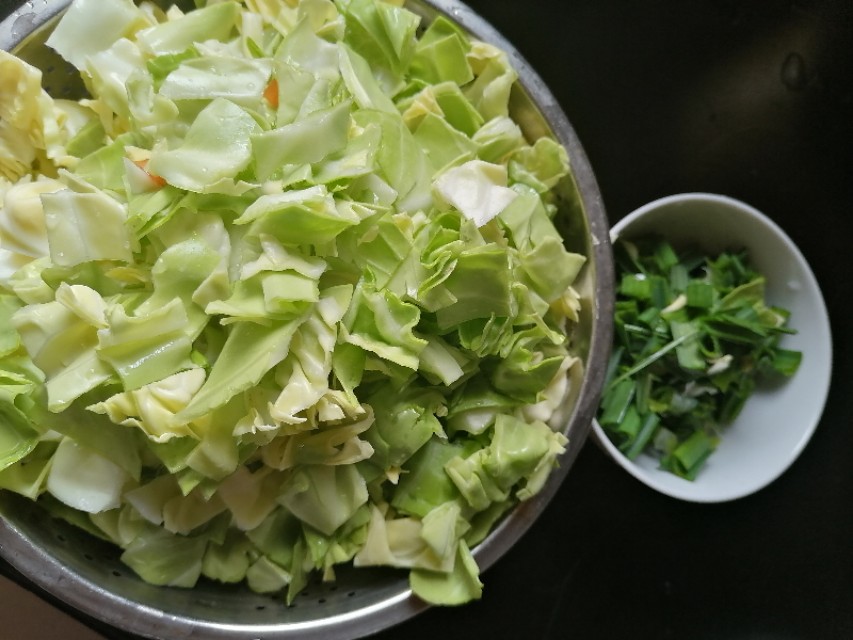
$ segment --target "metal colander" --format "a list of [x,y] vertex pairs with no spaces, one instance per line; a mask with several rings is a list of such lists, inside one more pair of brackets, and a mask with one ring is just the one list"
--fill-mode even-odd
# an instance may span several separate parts
[[[7,492],[0,492],[0,552],[5,560],[35,584],[81,613],[133,634],[153,638],[215,638],[244,639],[322,638],[326,640],[362,637],[394,625],[426,609],[428,605],[411,594],[405,571],[339,567],[335,583],[311,582],[290,606],[282,598],[256,594],[245,588],[202,581],[193,589],[157,587],[144,582],[119,560],[120,550],[46,513],[37,504]],[[530,139],[550,133],[568,149],[574,179],[566,181],[566,199],[558,219],[569,249],[590,257],[576,285],[584,303],[584,314],[572,339],[585,366],[577,368],[573,394],[558,419],[570,441],[566,452],[541,493],[515,508],[473,552],[483,571],[501,557],[525,532],[549,502],[569,470],[588,433],[603,383],[612,330],[613,274],[606,216],[594,176],[578,139],[553,95],[517,51],[469,7],[454,0],[412,0],[406,6],[423,16],[425,24],[441,13],[458,23],[474,37],[496,45],[508,53],[520,77],[513,94],[513,116]],[[44,44],[47,34],[70,0],[29,0],[0,23],[0,47],[13,52],[42,70],[44,87],[54,97],[77,98],[83,90],[78,73]]]

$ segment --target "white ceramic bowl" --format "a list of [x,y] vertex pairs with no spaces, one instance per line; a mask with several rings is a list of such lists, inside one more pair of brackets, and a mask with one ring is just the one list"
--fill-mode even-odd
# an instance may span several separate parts
[[724,429],[719,446],[692,482],[658,468],[658,460],[645,452],[632,462],[615,447],[597,422],[593,423],[593,436],[612,458],[636,478],[658,491],[683,500],[705,503],[733,500],[758,491],[773,481],[791,465],[807,444],[820,420],[830,383],[832,360],[831,332],[827,311],[819,286],[803,255],[782,229],[755,208],[729,197],[704,193],[685,193],[662,198],[637,209],[613,226],[610,239],[639,237],[655,232],[677,246],[692,242],[709,253],[731,248],[745,248],[757,270],[767,278],[766,295],[768,303],[791,310],[789,325],[798,333],[782,337],[781,346],[804,353],[800,368],[793,377],[776,386],[760,388],[748,401],[736,421]]

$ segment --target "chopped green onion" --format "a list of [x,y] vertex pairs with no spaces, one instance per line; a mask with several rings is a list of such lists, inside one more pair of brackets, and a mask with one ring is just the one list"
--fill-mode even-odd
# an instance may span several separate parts
[[659,424],[659,416],[653,413],[648,413],[645,417],[636,436],[630,446],[626,448],[625,453],[629,459],[634,459],[645,449],[655,432]]
[[773,357],[771,361],[772,366],[775,371],[785,376],[790,376],[794,374],[799,366],[802,359],[802,352],[778,348],[773,350]]
[[715,289],[710,283],[703,281],[691,281],[685,288],[685,292],[687,300],[687,306],[703,309],[710,309],[714,302]]
[[686,479],[693,480],[701,467],[717,446],[718,439],[710,436],[703,431],[695,431],[670,454],[662,459],[662,466],[672,472]]
[[617,294],[613,353],[607,369],[607,383],[599,412],[599,422],[612,441],[631,460],[646,451],[659,459],[661,468],[689,480],[695,479],[715,449],[725,426],[735,420],[762,377],[790,377],[797,371],[803,354],[779,347],[779,338],[795,331],[787,326],[789,311],[766,305],[764,277],[753,269],[745,252],[724,252],[712,257],[690,250],[677,250],[666,242],[652,237],[614,244],[620,285]]

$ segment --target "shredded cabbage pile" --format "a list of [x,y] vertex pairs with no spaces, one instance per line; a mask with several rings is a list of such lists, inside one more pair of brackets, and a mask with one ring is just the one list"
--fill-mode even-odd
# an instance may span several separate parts
[[566,151],[548,136],[528,142],[507,108],[516,77],[505,52],[470,37],[441,16],[424,29],[419,16],[397,4],[371,0],[225,0],[184,12],[126,0],[74,0],[47,43],[80,71],[89,95],[77,102],[50,97],[42,87],[40,70],[3,51],[0,60],[0,487],[38,501],[53,513],[122,548],[122,560],[150,584],[192,587],[201,577],[293,598],[314,572],[331,581],[338,563],[409,568],[412,590],[431,604],[459,604],[480,597],[482,586],[471,550],[511,506],[537,493],[565,449],[566,437],[547,421],[569,392],[571,373],[581,367],[567,340],[581,304],[572,285],[586,258],[567,251],[552,220],[558,207],[554,187],[570,173]]

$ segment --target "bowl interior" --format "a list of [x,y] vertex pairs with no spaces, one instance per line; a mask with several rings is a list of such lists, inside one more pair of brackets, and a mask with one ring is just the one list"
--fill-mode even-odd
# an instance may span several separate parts
[[767,279],[766,295],[768,303],[791,310],[790,324],[798,333],[782,337],[781,346],[804,353],[800,369],[792,378],[778,384],[761,386],[749,399],[737,420],[724,430],[720,444],[693,482],[658,469],[657,459],[645,452],[632,462],[614,447],[600,426],[594,422],[595,438],[615,460],[633,475],[654,489],[677,498],[698,502],[718,502],[739,498],[759,490],[777,478],[801,453],[819,422],[830,384],[832,353],[830,326],[826,307],[818,284],[804,257],[784,231],[763,214],[743,202],[713,194],[679,194],[647,204],[619,221],[612,229],[611,240],[656,234],[669,239],[675,246],[696,245],[711,253],[730,248],[747,249],[754,265]]
[[[353,638],[368,635],[421,612],[427,606],[411,594],[405,572],[341,568],[334,583],[313,582],[290,607],[282,599],[254,594],[247,589],[202,582],[192,590],[155,587],[141,581],[119,561],[119,551],[61,521],[53,520],[31,502],[3,492],[0,497],[0,550],[7,561],[38,586],[83,613],[140,636],[159,638],[207,637],[212,638]],[[547,133],[567,147],[574,174],[562,185],[564,197],[558,219],[568,247],[589,257],[576,286],[584,303],[583,316],[571,338],[584,364],[574,384],[574,394],[558,419],[570,441],[567,450],[545,487],[537,496],[513,510],[473,552],[482,570],[487,568],[509,549],[532,524],[559,487],[588,434],[603,382],[612,324],[612,269],[607,220],[593,173],[575,133],[551,93],[513,47],[468,7],[452,0],[412,0],[406,5],[428,21],[441,13],[455,21],[475,37],[496,45],[508,53],[521,78],[512,92],[513,114],[530,140]],[[0,47],[11,50],[43,71],[45,88],[56,97],[77,98],[82,88],[76,72],[44,45],[48,33],[69,0],[45,0],[36,7],[28,1],[0,24]]]

